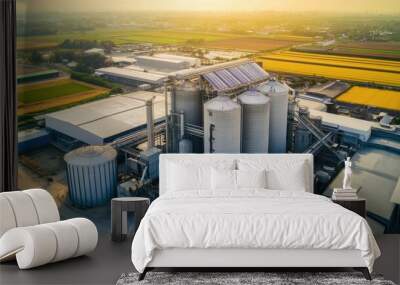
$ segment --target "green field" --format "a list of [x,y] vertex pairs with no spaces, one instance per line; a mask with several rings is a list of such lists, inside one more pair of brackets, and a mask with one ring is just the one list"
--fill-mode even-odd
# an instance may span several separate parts
[[79,39],[86,40],[111,41],[118,45],[133,43],[175,44],[181,44],[186,42],[189,40],[198,40],[211,41],[236,38],[241,36],[236,34],[220,33],[213,33],[191,32],[182,31],[160,30],[138,30],[122,29],[118,30],[110,29],[101,29],[89,32],[69,33],[47,36],[39,36],[19,38],[17,40],[17,45],[20,50],[25,49],[48,48],[53,47],[61,43],[66,39]]
[[19,89],[18,95],[18,99],[20,103],[28,104],[50,99],[54,99],[54,98],[66,96],[74,94],[86,92],[94,89],[87,85],[80,84],[76,82],[72,81],[63,81],[58,84],[47,86],[36,85],[41,87],[39,88],[29,88],[31,87],[25,88],[23,87]]

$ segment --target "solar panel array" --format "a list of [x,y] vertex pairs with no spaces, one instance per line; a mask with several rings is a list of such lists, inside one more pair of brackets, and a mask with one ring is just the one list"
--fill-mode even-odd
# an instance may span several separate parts
[[268,79],[268,73],[263,70],[259,65],[253,62],[249,62],[237,66],[219,70],[207,73],[203,75],[204,79],[210,84],[215,91],[226,91],[234,89],[240,87],[244,85],[250,84],[264,80]]

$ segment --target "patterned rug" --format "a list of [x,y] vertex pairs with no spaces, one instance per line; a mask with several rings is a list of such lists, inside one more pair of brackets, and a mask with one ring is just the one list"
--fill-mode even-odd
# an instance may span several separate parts
[[133,273],[123,274],[115,285],[139,285],[154,284],[161,285],[168,284],[172,285],[201,284],[224,285],[245,285],[249,284],[283,285],[311,284],[322,285],[356,285],[360,284],[377,285],[396,285],[393,282],[385,280],[380,275],[372,275],[373,281],[366,280],[360,272],[320,272],[316,273],[308,272],[281,272],[277,273],[273,272],[186,272],[148,272],[144,280],[138,282],[138,273]]

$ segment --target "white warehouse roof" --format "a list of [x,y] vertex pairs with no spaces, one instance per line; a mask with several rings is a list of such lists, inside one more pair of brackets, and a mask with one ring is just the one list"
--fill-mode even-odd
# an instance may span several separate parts
[[136,64],[146,69],[147,68],[158,69],[156,70],[168,72],[176,71],[189,68],[191,64],[188,61],[180,59],[174,58],[165,58],[150,56],[139,56],[137,57],[136,58]]
[[312,109],[309,109],[311,117],[316,117],[318,116],[322,118],[322,124],[330,127],[337,128],[340,130],[358,135],[360,139],[365,142],[370,138],[371,134],[372,127],[376,127],[376,123],[364,120],[353,118],[346,116],[338,115],[320,111]]
[[132,132],[137,129],[143,129],[146,125],[146,111],[145,102],[154,96],[154,118],[156,122],[163,118],[165,113],[164,96],[159,93],[143,91],[139,91],[130,94],[114,96],[109,98],[81,105],[53,113],[47,114],[45,117],[46,127],[64,134],[88,144],[103,144],[110,141],[119,136]]
[[158,53],[160,54],[155,54],[154,57],[168,59],[172,59],[177,60],[184,61],[190,64],[191,67],[195,67],[200,66],[201,62],[202,61],[198,58],[194,57],[184,56],[172,54]]
[[113,63],[125,63],[132,64],[136,63],[136,60],[133,58],[125,56],[112,56],[111,59]]
[[153,73],[151,72],[146,72],[138,70],[136,70],[128,68],[110,67],[105,67],[107,68],[101,68],[96,70],[96,74],[101,75],[106,75],[124,78],[124,79],[128,79],[147,83],[152,84],[162,84],[163,82],[167,77],[166,75]]

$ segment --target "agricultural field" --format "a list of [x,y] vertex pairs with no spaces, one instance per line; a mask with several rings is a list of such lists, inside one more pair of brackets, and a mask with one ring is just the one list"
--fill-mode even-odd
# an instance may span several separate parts
[[18,114],[26,114],[40,112],[48,109],[82,101],[102,95],[108,92],[108,89],[77,81],[66,78],[60,78],[62,79],[50,80],[38,83],[19,85],[17,89],[18,95]]
[[336,98],[336,101],[346,103],[375,107],[385,109],[400,111],[400,92],[394,91],[369,88],[354,86],[343,94]]
[[27,104],[45,100],[52,99],[59,97],[67,96],[72,94],[81,93],[93,90],[91,86],[67,79],[63,79],[61,80],[56,80],[48,82],[31,84],[27,85],[23,85],[18,88],[18,100],[20,103]]
[[264,55],[262,58],[270,59],[274,59],[283,61],[294,62],[298,62],[316,64],[329,66],[342,67],[350,67],[360,69],[376,71],[387,71],[391,72],[400,73],[400,62],[393,61],[387,60],[380,60],[363,58],[351,57],[337,56],[306,53],[298,52],[285,51],[277,53]]
[[159,30],[139,30],[121,29],[117,30],[111,29],[100,29],[95,31],[74,33],[67,33],[48,36],[38,36],[19,38],[17,40],[17,48],[21,50],[30,49],[51,48],[56,46],[61,43],[66,39],[74,40],[75,39],[90,40],[105,41],[111,41],[118,45],[124,44],[141,43],[168,44],[183,44],[190,40],[214,41],[239,37],[239,35],[223,33],[211,33],[191,32],[181,31]]
[[48,70],[48,68],[44,67],[40,67],[31,65],[17,64],[16,68],[16,72],[17,76],[24,75],[41,72]]
[[74,33],[66,33],[47,36],[18,37],[17,42],[17,49],[21,50],[42,49],[55,47],[66,39],[76,40],[80,39],[85,40],[110,41],[117,45],[139,43],[170,44],[184,44],[193,41],[199,41],[205,43],[206,47],[210,42],[210,47],[226,49],[259,51],[260,50],[272,50],[278,48],[293,46],[295,44],[305,43],[314,40],[310,37],[290,35],[275,35],[257,36],[251,37],[237,34],[217,32],[213,33],[209,32],[194,32],[170,30],[150,30],[114,29],[99,29],[94,31]]
[[214,41],[208,41],[202,45],[207,48],[220,49],[255,52],[258,51],[270,51],[278,49],[285,48],[292,46],[300,42],[297,40],[291,40],[288,38],[287,40],[279,39],[268,38],[256,37],[238,37],[240,38],[226,39]]
[[395,61],[371,59],[355,57],[350,57],[326,55],[285,51],[280,52],[267,53],[259,57],[257,60],[262,62],[265,70],[273,72],[311,76],[323,77],[328,78],[382,85],[387,85],[400,87],[400,62]]
[[295,48],[294,50],[298,51],[309,52],[318,52],[322,54],[341,55],[376,58],[396,60],[400,60],[400,42],[343,42],[330,46],[326,47],[322,47],[317,45],[307,45]]

